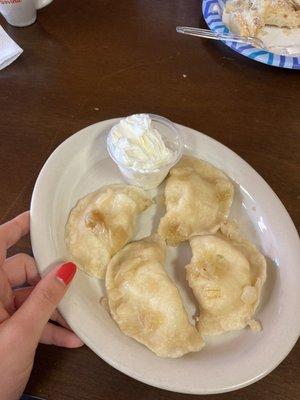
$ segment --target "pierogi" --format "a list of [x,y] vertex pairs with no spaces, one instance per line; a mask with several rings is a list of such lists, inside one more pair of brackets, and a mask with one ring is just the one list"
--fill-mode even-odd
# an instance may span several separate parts
[[260,330],[260,324],[252,318],[259,303],[263,285],[266,279],[266,260],[256,247],[241,236],[236,225],[230,222],[221,225],[221,232],[215,235],[197,236],[190,239],[193,254],[191,262],[186,268],[188,282],[199,304],[199,314],[197,327],[203,335],[210,335],[219,334],[227,331],[243,329],[247,324],[254,330]]
[[204,344],[201,336],[195,327],[189,320],[178,290],[175,285],[168,276],[164,267],[166,247],[164,240],[157,235],[153,235],[139,241],[128,244],[112,258],[107,268],[106,278],[105,282],[110,312],[122,332],[146,346],[160,357],[179,357],[187,353],[200,350]]
[[133,238],[137,215],[150,206],[152,202],[144,190],[134,186],[122,185],[107,185],[81,199],[71,211],[69,217],[65,230],[65,241],[71,257],[84,272],[91,276],[99,278],[104,278],[107,265],[113,255]]
[[171,170],[166,183],[165,193],[166,213],[160,221],[158,232],[169,244],[175,246],[181,242],[186,240],[193,236],[214,233],[218,230],[222,222],[227,220],[232,202],[234,193],[233,185],[227,176],[221,171],[207,162],[190,156],[184,156]]

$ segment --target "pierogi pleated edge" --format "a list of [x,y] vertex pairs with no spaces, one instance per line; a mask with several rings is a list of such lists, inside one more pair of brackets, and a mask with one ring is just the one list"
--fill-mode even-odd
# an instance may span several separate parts
[[152,204],[152,201],[147,193],[141,188],[124,184],[112,184],[103,186],[97,190],[88,194],[77,201],[76,205],[71,209],[65,228],[65,242],[72,260],[75,261],[79,268],[90,276],[101,279],[105,277],[106,267],[113,255],[131,240],[134,235],[135,226],[138,215]]
[[155,234],[141,240],[128,244],[113,257],[108,266],[105,281],[110,313],[122,332],[143,344],[160,357],[178,358],[189,352],[199,351],[204,345],[204,341],[195,327],[190,322],[179,292],[175,284],[169,277],[164,267],[166,247],[164,240]]
[[185,241],[194,236],[199,235],[215,233],[220,227],[221,223],[225,222],[228,218],[234,195],[234,188],[231,181],[224,172],[205,161],[191,156],[183,156],[181,160],[171,169],[166,182],[165,193],[166,212],[159,222],[158,233],[166,240],[168,245],[175,246],[181,242]]
[[257,248],[240,234],[238,226],[235,222],[228,222],[221,225],[220,231],[214,235],[197,236],[190,239],[193,255],[190,264],[186,265],[187,280],[199,304],[199,314],[197,326],[202,335],[211,335],[220,334],[227,331],[242,329],[248,325],[255,331],[261,330],[260,323],[252,318],[259,304],[263,285],[266,279],[266,259]]

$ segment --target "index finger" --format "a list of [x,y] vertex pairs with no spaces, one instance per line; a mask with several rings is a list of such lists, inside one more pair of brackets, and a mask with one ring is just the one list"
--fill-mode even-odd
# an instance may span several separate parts
[[16,243],[21,237],[25,235],[29,232],[30,224],[30,215],[28,210],[13,219],[7,222],[0,226],[0,246],[4,251]]

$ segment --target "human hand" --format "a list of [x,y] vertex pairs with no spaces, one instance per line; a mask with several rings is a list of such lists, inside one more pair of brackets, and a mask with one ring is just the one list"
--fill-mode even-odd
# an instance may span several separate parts
[[[74,333],[67,329],[67,325],[56,309],[56,307],[68,289],[68,285],[75,275],[76,267],[73,263],[67,263],[56,267],[44,278],[40,280],[34,259],[26,254],[18,254],[10,258],[6,258],[7,249],[13,245],[23,236],[29,232],[29,212],[25,212],[14,219],[0,226],[0,388],[1,400],[14,400],[19,399],[29,378],[32,368],[36,349],[39,342],[72,348],[81,346],[82,342]],[[14,288],[24,285],[26,283],[31,286],[15,290]],[[58,322],[61,326],[54,325],[49,320]]]

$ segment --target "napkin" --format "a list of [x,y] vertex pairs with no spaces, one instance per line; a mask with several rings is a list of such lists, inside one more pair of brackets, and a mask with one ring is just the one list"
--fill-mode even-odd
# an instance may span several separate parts
[[0,70],[6,67],[12,63],[23,51],[7,34],[0,25]]

